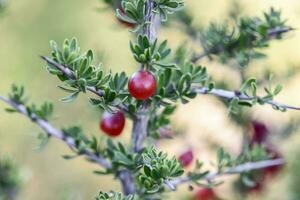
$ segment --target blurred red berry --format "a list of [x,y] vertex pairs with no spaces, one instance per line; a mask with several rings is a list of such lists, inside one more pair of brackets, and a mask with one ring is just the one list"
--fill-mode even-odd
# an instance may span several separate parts
[[145,70],[141,70],[133,74],[128,83],[128,89],[131,95],[137,99],[142,100],[148,99],[150,97],[155,93],[156,89],[156,80],[154,76],[150,71]]
[[208,188],[202,188],[198,189],[195,195],[195,199],[193,200],[217,200],[217,197],[215,193],[212,189]]
[[[268,145],[266,148],[266,152],[270,155],[271,159],[278,159],[283,158],[282,154],[276,149],[277,148],[271,145]],[[264,168],[263,171],[265,175],[275,175],[282,170],[283,166],[284,165],[274,165],[276,166],[272,166]]]
[[190,149],[186,151],[180,155],[178,159],[181,163],[183,167],[185,167],[189,166],[192,162],[194,158],[193,151]]
[[119,136],[122,132],[125,125],[125,117],[123,113],[119,111],[118,111],[115,113],[104,112],[104,113],[100,122],[100,127],[103,132],[110,136]]
[[257,143],[260,144],[266,141],[268,133],[268,130],[265,124],[261,122],[257,121],[252,121],[251,124],[253,129],[252,132],[250,143],[253,144]]

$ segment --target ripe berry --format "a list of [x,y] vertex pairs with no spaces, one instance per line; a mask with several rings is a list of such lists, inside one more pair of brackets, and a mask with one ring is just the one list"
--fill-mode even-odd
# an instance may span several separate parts
[[181,154],[178,159],[181,163],[183,167],[185,167],[189,166],[192,162],[194,158],[193,152],[191,149]]
[[217,197],[215,193],[212,189],[208,188],[203,188],[199,189],[196,193],[195,198],[194,200],[217,200]]
[[155,93],[156,89],[156,80],[153,74],[150,72],[146,70],[141,70],[133,74],[128,83],[128,89],[131,95],[137,99],[142,100],[148,99],[150,97]]
[[251,137],[251,144],[257,143],[260,144],[266,141],[268,133],[268,130],[265,124],[261,122],[257,121],[252,121],[252,125],[253,129]]
[[104,113],[101,120],[99,125],[100,125],[101,130],[110,136],[116,136],[120,135],[125,125],[125,118],[123,113],[119,111],[118,111],[115,113],[104,112]]
[[[271,176],[271,175],[275,175],[279,172],[280,172],[283,167],[283,165],[276,165],[274,166],[270,166],[263,169],[264,175]],[[266,148],[266,152],[270,155],[271,159],[276,159],[283,158],[283,157],[279,151],[273,146],[272,145],[268,145]]]

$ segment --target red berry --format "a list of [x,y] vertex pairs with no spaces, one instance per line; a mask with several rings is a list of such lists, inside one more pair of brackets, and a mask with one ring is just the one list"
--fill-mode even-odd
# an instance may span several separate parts
[[142,100],[148,99],[150,97],[155,93],[156,89],[156,80],[153,74],[150,72],[146,70],[141,70],[133,74],[128,83],[128,89],[131,95],[137,99]]
[[260,144],[266,141],[268,133],[268,130],[265,124],[261,122],[257,121],[252,121],[252,124],[251,122],[253,129],[252,133],[251,142],[249,143],[253,144],[256,143]]
[[110,136],[116,136],[120,135],[125,125],[125,117],[123,113],[119,111],[118,111],[115,113],[104,112],[104,113],[100,122],[100,127],[103,132]]
[[215,193],[212,189],[208,188],[203,188],[199,189],[196,193],[195,198],[194,200],[216,200],[217,198],[216,194]]
[[[270,155],[271,159],[276,159],[283,158],[283,157],[279,151],[273,146],[272,145],[268,145],[266,148],[266,152]],[[277,165],[273,166],[267,167],[263,169],[264,175],[275,175],[279,172],[280,172],[283,167],[283,165]]]
[[189,166],[192,162],[194,158],[193,151],[191,150],[189,150],[185,152],[180,155],[178,159],[181,163],[183,167],[185,167]]

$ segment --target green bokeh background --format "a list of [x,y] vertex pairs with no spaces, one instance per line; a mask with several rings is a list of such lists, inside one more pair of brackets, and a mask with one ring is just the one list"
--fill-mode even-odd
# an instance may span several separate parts
[[[131,57],[128,45],[131,34],[123,27],[118,24],[113,13],[109,11],[99,11],[105,6],[98,0],[11,0],[5,13],[0,17],[0,94],[6,94],[9,90],[11,83],[23,84],[31,95],[31,100],[37,102],[49,100],[55,103],[57,117],[53,120],[55,125],[66,126],[72,124],[82,125],[86,132],[99,134],[98,125],[100,113],[89,105],[87,99],[83,94],[75,103],[67,104],[57,101],[65,94],[56,88],[58,81],[46,72],[44,63],[38,55],[49,55],[49,40],[62,42],[64,38],[77,37],[83,50],[90,48],[95,50],[97,59],[102,61],[105,67],[115,71],[126,70],[129,74],[134,71],[136,65]],[[99,189],[107,191],[113,188],[120,189],[118,182],[113,181],[113,177],[100,177],[91,173],[99,166],[85,162],[82,158],[69,161],[62,160],[61,155],[70,153],[69,149],[59,141],[53,139],[45,149],[41,151],[33,150],[36,146],[36,136],[39,131],[37,127],[24,118],[18,115],[10,115],[3,111],[4,104],[0,102],[0,153],[13,157],[21,168],[23,184],[19,199],[26,200],[59,200],[66,199],[71,200],[92,199]],[[205,135],[213,134],[215,141],[221,142],[224,146],[233,147],[231,137],[234,133],[237,139],[233,141],[237,143],[240,136],[236,133],[238,128],[229,124],[226,114],[226,110],[211,97],[204,97],[186,106],[181,106],[174,119],[187,131],[187,138],[182,146],[188,143],[204,151],[204,147],[199,143],[194,142],[195,134],[201,132]],[[270,57],[262,61],[254,62],[246,74],[259,74],[263,68],[271,68],[278,77],[289,67],[299,68],[300,58],[300,34],[298,30],[288,35],[286,40],[272,43],[272,47],[266,51]],[[298,29],[300,22],[300,0],[242,0],[243,13],[251,15],[259,15],[271,6],[282,9],[284,17],[288,19],[288,23]],[[232,0],[187,0],[187,7],[195,16],[195,23],[205,25],[212,21],[223,20],[230,8]],[[279,113],[268,108],[257,108],[254,115],[277,128],[281,128],[279,122],[285,122],[296,116],[300,116],[296,112],[284,113]],[[290,80],[285,82],[285,91],[277,99],[296,105],[300,105],[299,82],[299,77],[296,73]],[[160,30],[160,38],[168,38],[172,47],[175,47],[186,38],[177,28]],[[267,192],[265,199],[275,199],[285,200],[284,192],[288,191],[287,187],[289,179],[287,175],[277,181],[273,188],[277,188],[277,196]],[[282,142],[283,150],[288,155],[292,152],[297,152],[297,134],[291,138]],[[210,71],[220,78],[227,70],[215,63],[203,61]],[[162,147],[174,153],[178,152],[179,141],[162,143]],[[131,125],[126,126],[126,134],[120,139],[128,139]],[[230,80],[236,75],[234,70],[223,78]],[[202,154],[204,160],[214,160],[207,152]],[[230,194],[229,190],[225,187],[219,191]],[[195,118],[195,113],[200,118]],[[186,187],[181,190],[186,192]],[[179,199],[183,199],[184,193]]]

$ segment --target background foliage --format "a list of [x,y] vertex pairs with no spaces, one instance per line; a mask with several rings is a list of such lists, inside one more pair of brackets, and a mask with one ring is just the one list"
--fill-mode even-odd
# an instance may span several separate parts
[[[56,100],[66,95],[54,87],[59,83],[56,78],[48,75],[45,69],[41,67],[44,63],[38,58],[38,54],[43,55],[48,54],[48,40],[54,40],[61,43],[64,38],[76,36],[80,42],[82,49],[86,50],[90,48],[96,50],[95,60],[104,60],[105,66],[112,68],[114,72],[125,70],[130,74],[136,69],[136,65],[128,47],[130,36],[126,29],[118,25],[112,12],[98,12],[104,5],[95,0],[78,1],[71,0],[57,1],[44,0],[38,1],[29,0],[20,2],[13,1],[8,4],[8,9],[0,18],[0,93],[7,93],[12,80],[17,80],[17,83],[25,85],[30,92],[32,100],[38,102],[48,99],[55,103],[60,118],[54,117],[56,124],[60,125],[78,123],[88,132],[98,134],[98,126],[99,112],[93,109],[85,99],[81,97],[72,105],[64,104]],[[20,116],[16,115],[9,115],[3,111],[1,103],[0,120],[0,152],[10,154],[15,157],[22,169],[26,183],[22,189],[21,194],[23,200],[40,199],[91,199],[98,190],[108,191],[113,187],[118,187],[118,183],[111,181],[111,177],[101,177],[95,176],[90,172],[97,167],[78,159],[67,163],[59,155],[70,152],[64,145],[54,140],[46,148],[42,154],[33,150],[37,145],[32,138],[37,136],[36,127]],[[190,145],[198,152],[197,156],[209,166],[209,161],[215,161],[214,148],[216,143],[220,143],[233,152],[238,152],[241,130],[227,118],[226,109],[212,97],[201,97],[187,106],[181,106],[174,117],[174,124],[185,134],[174,141],[163,141],[160,146],[172,153],[178,154]],[[278,42],[272,42],[271,48],[266,51],[268,58],[258,62],[253,62],[246,72],[247,75],[263,76],[264,69],[272,70],[280,79],[290,73],[290,69],[297,70],[300,62],[297,50],[300,43],[300,34],[290,34],[291,38]],[[231,1],[205,1],[187,0],[187,6],[195,17],[194,25],[206,25],[211,21],[222,21],[232,9]],[[243,14],[258,15],[271,6],[282,9],[284,18],[292,25],[300,23],[299,17],[300,5],[296,0],[263,2],[257,1],[242,1],[241,6]],[[284,114],[274,111],[267,107],[257,107],[253,115],[269,125],[274,135],[273,139],[278,142],[279,133],[284,124],[299,115],[293,111]],[[276,199],[280,195],[285,198],[287,193],[293,199],[297,199],[295,191],[300,191],[292,174],[295,170],[297,163],[293,163],[282,180],[281,176],[274,184],[270,184],[269,188],[276,188],[277,195],[267,191],[265,195],[270,199]],[[233,87],[239,84],[237,69],[226,67],[215,62],[207,64],[206,59],[203,63],[207,66],[210,73],[217,79],[224,79],[231,83]],[[293,77],[287,82],[282,81],[285,86],[284,93],[279,96],[279,100],[295,105],[299,105],[297,92],[300,84],[296,72]],[[178,28],[164,29],[160,31],[160,38],[168,38],[172,48],[176,47],[187,38]],[[296,147],[290,148],[292,142],[294,145],[299,137],[295,134],[279,143],[285,155],[291,155],[290,152],[300,152]],[[230,188],[220,186],[217,190],[230,195]],[[184,186],[181,194],[184,199],[187,190]],[[72,114],[75,107],[78,111],[78,115]],[[122,139],[126,139],[130,135],[125,133]],[[129,123],[125,129],[131,130]],[[289,188],[282,185],[290,185],[294,186]],[[59,193],[50,193],[57,190]],[[230,74],[224,77],[224,73]],[[182,149],[178,149],[179,143]],[[73,198],[74,193],[78,195]]]

